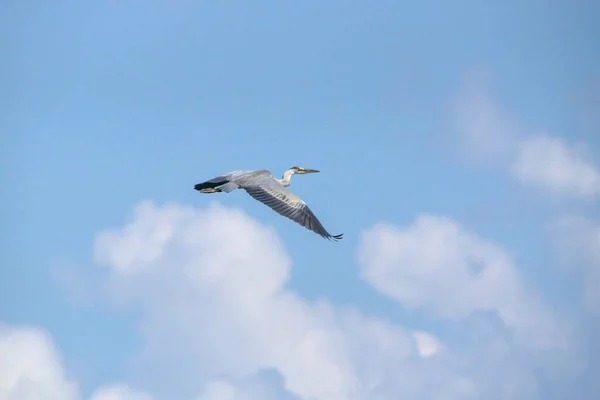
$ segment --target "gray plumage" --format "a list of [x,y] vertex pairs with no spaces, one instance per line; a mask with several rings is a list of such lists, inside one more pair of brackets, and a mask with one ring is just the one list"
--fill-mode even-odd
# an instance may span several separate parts
[[314,173],[319,171],[296,166],[286,170],[281,179],[275,178],[269,170],[250,171],[246,170],[234,171],[225,174],[195,185],[194,189],[202,193],[230,192],[236,189],[243,189],[252,197],[266,205],[281,215],[290,219],[325,238],[332,240],[342,239],[343,234],[331,235],[325,228],[303,200],[284,187],[291,185],[291,175],[296,174],[303,174]]

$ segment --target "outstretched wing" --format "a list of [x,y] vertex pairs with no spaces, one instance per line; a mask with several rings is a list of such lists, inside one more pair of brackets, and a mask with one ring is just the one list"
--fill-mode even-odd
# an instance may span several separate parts
[[284,188],[281,184],[271,177],[267,177],[259,181],[243,187],[243,188],[250,196],[266,205],[281,215],[290,219],[325,238],[336,240],[342,239],[343,234],[337,235],[331,235],[323,226],[304,201],[294,194]]

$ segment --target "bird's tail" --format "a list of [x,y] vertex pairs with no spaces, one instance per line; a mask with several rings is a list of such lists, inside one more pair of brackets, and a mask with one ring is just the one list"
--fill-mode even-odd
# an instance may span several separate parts
[[226,178],[218,177],[195,185],[194,189],[203,193],[208,193],[229,192],[239,187],[234,182],[229,182]]

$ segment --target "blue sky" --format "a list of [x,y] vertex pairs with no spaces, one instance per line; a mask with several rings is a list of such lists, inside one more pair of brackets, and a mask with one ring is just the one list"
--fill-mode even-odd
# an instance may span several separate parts
[[[94,260],[94,240],[106,229],[121,229],[132,220],[135,207],[146,199],[161,207],[171,202],[204,210],[214,201],[227,208],[240,209],[251,218],[275,230],[292,264],[286,287],[308,304],[323,299],[334,307],[355,307],[369,317],[387,320],[406,328],[432,332],[441,342],[472,337],[462,313],[448,317],[426,308],[438,300],[418,299],[422,308],[412,309],[406,296],[386,293],[381,284],[401,276],[416,279],[404,266],[430,265],[412,255],[399,255],[400,237],[378,271],[392,274],[365,279],[363,272],[377,269],[356,260],[364,247],[364,232],[381,222],[407,228],[422,214],[446,217],[510,255],[528,293],[537,293],[546,309],[566,311],[577,331],[592,338],[600,315],[583,299],[593,297],[600,264],[592,240],[600,228],[599,188],[600,121],[596,115],[600,102],[600,52],[594,44],[600,7],[593,2],[418,2],[291,2],[139,1],[109,0],[92,2],[3,2],[0,6],[0,48],[5,56],[0,75],[1,187],[3,202],[0,235],[3,256],[0,272],[0,322],[10,327],[25,325],[46,331],[64,361],[64,371],[80,385],[84,399],[102,385],[125,381],[160,396],[172,389],[156,386],[135,360],[149,347],[147,315],[158,312],[142,300],[126,307],[117,306],[104,289],[111,271]],[[294,177],[291,189],[305,200],[331,233],[345,233],[342,242],[330,243],[284,219],[240,191],[225,195],[203,196],[193,190],[193,184],[236,169],[269,169],[278,175],[294,164],[321,170],[321,174]],[[512,309],[495,297],[486,300],[505,323]],[[549,227],[569,217],[577,233],[564,236]],[[279,371],[289,382],[300,378],[283,365]],[[582,363],[583,379],[600,366]],[[554,252],[577,235],[576,247]],[[157,364],[160,357],[151,352],[140,358]],[[423,233],[423,253],[434,247]],[[588,382],[579,396],[591,399]],[[560,387],[568,392],[577,385],[574,380]],[[294,396],[307,397],[292,386],[287,388]],[[425,281],[421,290],[437,292]],[[230,370],[211,370],[216,377]],[[454,291],[466,290],[458,280]]]

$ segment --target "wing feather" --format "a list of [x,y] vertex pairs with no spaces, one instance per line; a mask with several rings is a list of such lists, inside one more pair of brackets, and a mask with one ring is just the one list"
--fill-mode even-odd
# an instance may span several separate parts
[[331,235],[324,227],[304,201],[284,187],[270,176],[262,180],[243,187],[243,188],[250,196],[266,205],[279,214],[290,219],[325,238],[336,240],[342,239],[343,234],[337,235]]

